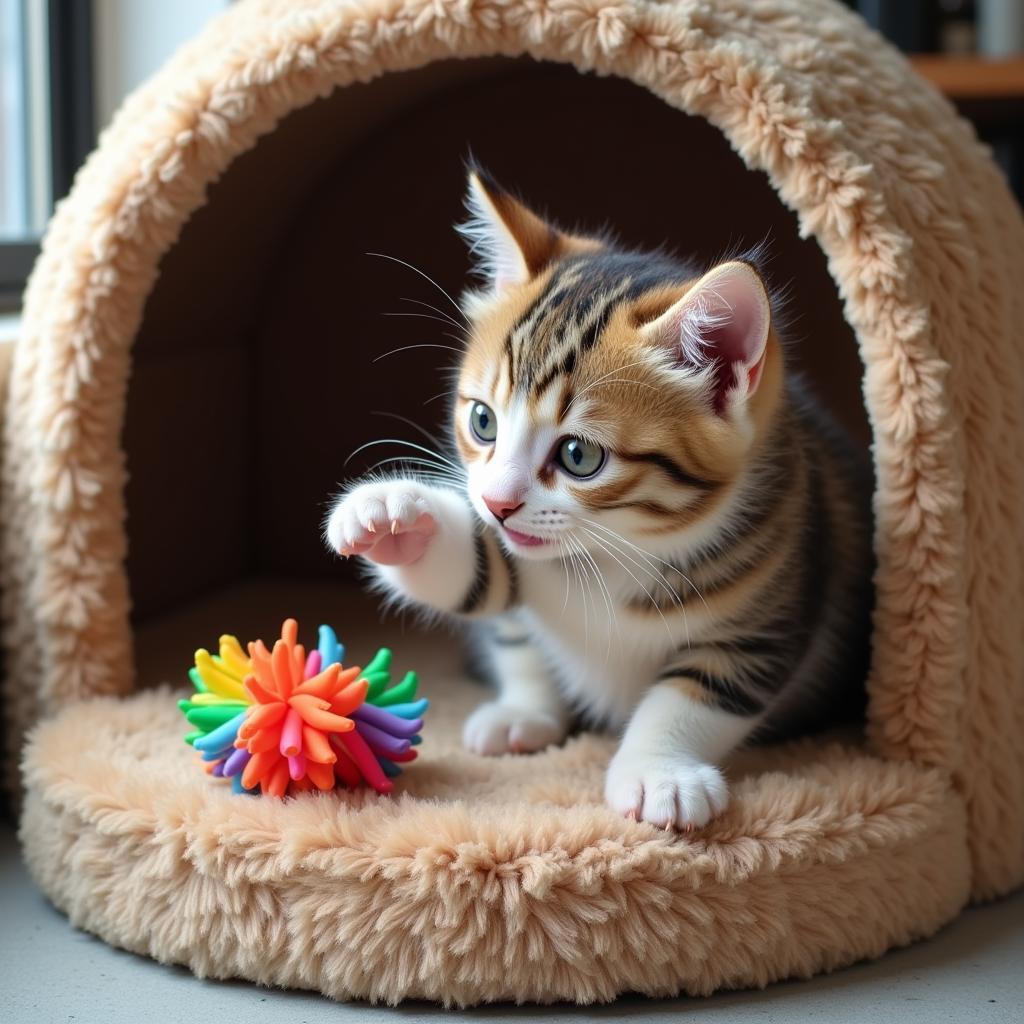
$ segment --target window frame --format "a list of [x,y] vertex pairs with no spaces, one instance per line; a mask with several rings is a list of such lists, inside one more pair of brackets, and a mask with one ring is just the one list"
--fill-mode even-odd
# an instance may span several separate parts
[[[65,196],[70,189],[75,173],[95,145],[93,41],[93,0],[46,0],[46,31],[47,77],[49,96],[48,136],[50,164],[50,193],[53,203]],[[29,238],[0,242],[0,313],[18,309],[27,279],[40,250],[40,238]]]

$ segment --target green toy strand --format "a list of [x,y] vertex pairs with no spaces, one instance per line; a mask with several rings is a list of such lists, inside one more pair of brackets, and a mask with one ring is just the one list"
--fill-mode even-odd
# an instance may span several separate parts
[[380,648],[371,661],[364,669],[364,676],[381,672],[389,673],[392,659],[392,653],[390,649],[386,648]]
[[374,701],[376,706],[383,707],[399,703],[405,703],[415,699],[418,681],[415,671],[408,671],[400,683],[380,694]]
[[390,681],[390,673],[387,671],[377,671],[370,673],[364,673],[362,677],[369,683],[366,700],[372,702],[381,693],[385,690]]
[[189,677],[196,691],[202,693],[209,692],[207,687],[197,669],[194,667],[188,671]]
[[212,731],[238,715],[247,705],[235,703],[219,705],[194,707],[185,714],[189,723],[206,732]]
[[201,730],[195,730],[185,734],[184,740],[187,744],[192,745],[198,739],[207,734]]

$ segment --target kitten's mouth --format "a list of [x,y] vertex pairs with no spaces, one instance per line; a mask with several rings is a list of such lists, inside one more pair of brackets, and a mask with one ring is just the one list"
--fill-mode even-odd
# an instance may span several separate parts
[[551,543],[550,539],[546,538],[538,537],[522,533],[504,524],[501,524],[507,536],[516,544],[526,547],[535,547],[545,545]]

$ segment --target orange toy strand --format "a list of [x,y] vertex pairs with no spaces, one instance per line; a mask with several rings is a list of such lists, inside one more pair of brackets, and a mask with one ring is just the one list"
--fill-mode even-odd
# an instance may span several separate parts
[[305,725],[302,727],[303,749],[308,761],[325,764],[332,764],[337,760],[337,756],[322,732]]
[[358,679],[336,694],[331,702],[330,710],[335,714],[346,716],[363,704],[366,699],[369,685],[366,679]]
[[306,769],[307,776],[319,790],[328,790],[333,788],[335,777],[333,765],[319,763],[307,760]]

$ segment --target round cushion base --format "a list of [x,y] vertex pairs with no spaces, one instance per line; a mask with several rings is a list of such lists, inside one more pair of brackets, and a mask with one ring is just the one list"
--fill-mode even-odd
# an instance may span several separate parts
[[930,934],[964,907],[969,885],[964,808],[941,773],[870,757],[855,743],[819,740],[744,754],[731,765],[732,801],[726,815],[688,837],[619,818],[601,802],[602,772],[615,745],[612,739],[584,734],[542,754],[487,759],[468,754],[459,747],[458,728],[480,689],[454,675],[429,687],[433,701],[420,758],[401,776],[393,796],[341,790],[286,800],[236,795],[195,766],[171,692],[151,690],[126,699],[97,698],[68,707],[36,729],[25,758],[26,798],[20,833],[30,870],[46,894],[77,925],[115,946],[188,967],[199,976],[248,979],[262,984],[318,990],[329,997],[390,1002],[419,997],[457,1006],[497,1000],[604,1002],[623,992],[701,994],[826,971]]

